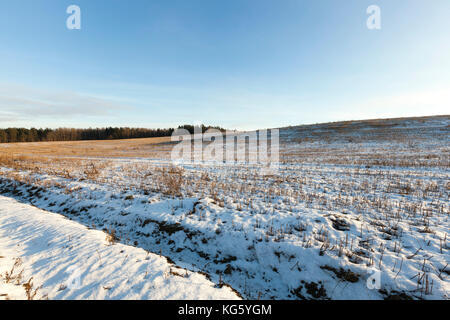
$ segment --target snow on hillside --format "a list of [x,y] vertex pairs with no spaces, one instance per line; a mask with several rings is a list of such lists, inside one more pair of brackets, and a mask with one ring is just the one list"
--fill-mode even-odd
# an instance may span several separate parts
[[[174,163],[160,153],[158,159],[132,158],[107,156],[94,158],[78,154],[75,158],[57,156],[58,148],[51,157],[36,156],[0,159],[0,193],[48,211],[58,213],[87,227],[99,230],[115,230],[119,242],[169,257],[180,267],[207,275],[214,283],[227,283],[247,299],[450,299],[450,258],[449,253],[450,207],[449,116],[424,119],[358,121],[280,129],[281,149],[279,171],[271,175],[262,174],[257,166],[241,163]],[[374,287],[369,282],[377,271],[379,275],[378,286]]]
[[121,244],[109,244],[106,240],[105,233],[89,229],[60,215],[41,210],[26,204],[19,203],[15,200],[0,195],[0,299],[27,299],[28,297],[38,299],[238,299],[229,287],[216,288],[205,276],[178,268],[167,262],[166,258],[145,251],[145,250]]

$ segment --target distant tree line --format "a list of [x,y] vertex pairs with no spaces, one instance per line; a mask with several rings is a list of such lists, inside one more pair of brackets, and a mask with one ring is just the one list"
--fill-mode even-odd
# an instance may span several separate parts
[[[56,141],[94,140],[102,140],[125,139],[141,138],[160,137],[171,136],[174,131],[174,128],[162,129],[128,128],[129,127],[108,127],[106,128],[100,128],[78,129],[71,128],[45,129],[39,129],[33,128],[29,129],[25,128],[14,128],[0,129],[0,143],[27,142]],[[187,130],[191,133],[194,133],[194,126],[190,125],[184,125],[179,127]],[[223,131],[225,130],[219,127],[214,127],[201,125],[203,132],[211,128],[217,129]]]
[[218,130],[224,132],[227,130],[218,126],[206,126],[202,124],[203,125],[198,126],[190,125],[183,125],[178,127],[178,129],[184,129],[188,131],[189,133],[193,134],[195,130],[195,128],[201,128],[203,134],[204,133],[208,130],[211,129],[213,129]]

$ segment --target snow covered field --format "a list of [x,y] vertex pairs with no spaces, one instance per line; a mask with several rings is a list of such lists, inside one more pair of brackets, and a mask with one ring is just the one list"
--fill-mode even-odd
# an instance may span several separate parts
[[[449,299],[450,290],[449,219],[450,163],[449,116],[428,119],[357,122],[286,128],[280,131],[282,159],[279,172],[271,176],[261,174],[257,165],[196,164],[186,163],[175,166],[162,151],[159,159],[124,157],[58,157],[54,155],[35,157],[24,154],[14,159],[3,159],[0,171],[0,194],[64,216],[77,224],[61,217],[43,220],[38,218],[56,215],[34,209],[30,220],[20,212],[31,209],[9,209],[8,205],[24,206],[3,197],[0,202],[0,249],[2,273],[9,269],[17,256],[27,257],[32,265],[34,249],[11,251],[20,242],[33,248],[32,241],[58,243],[60,247],[42,250],[34,271],[23,278],[35,275],[34,283],[40,286],[39,279],[49,284],[48,298],[190,298],[177,289],[177,283],[189,283],[189,294],[200,298],[237,297],[224,283],[228,284],[246,299]],[[84,256],[79,265],[85,272],[86,285],[78,291],[59,290],[62,270],[76,257]],[[166,276],[168,265],[166,259],[157,256],[166,256],[179,267],[189,270],[190,277]],[[94,275],[101,258],[112,258],[111,269],[100,271],[102,282]],[[88,248],[77,254],[66,248],[77,243]],[[151,252],[151,269],[145,282],[147,251]],[[105,243],[105,232],[113,235],[117,244],[112,246]],[[66,253],[54,261],[51,249]],[[221,284],[222,289],[213,288],[211,283]],[[78,241],[77,236],[96,241]]]
[[[228,287],[217,288],[202,275],[178,268],[170,263],[164,258],[141,249],[121,244],[111,244],[107,242],[104,232],[89,229],[60,215],[41,210],[29,205],[20,203],[15,200],[0,196],[0,299],[26,299],[32,297],[38,299],[238,299],[237,295]],[[30,284],[28,294],[26,284]]]

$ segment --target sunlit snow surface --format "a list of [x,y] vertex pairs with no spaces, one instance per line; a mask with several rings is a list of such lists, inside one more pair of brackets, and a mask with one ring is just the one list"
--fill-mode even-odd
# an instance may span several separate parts
[[[357,122],[286,128],[281,130],[281,161],[279,171],[272,175],[261,175],[258,166],[243,164],[173,164],[169,159],[117,158],[37,159],[30,163],[21,162],[14,168],[1,168],[0,194],[54,212],[80,223],[77,227],[96,240],[83,242],[70,233],[73,227],[65,227],[69,220],[41,211],[33,211],[33,219],[25,219],[28,209],[9,209],[8,205],[23,206],[4,198],[0,204],[0,248],[6,246],[1,272],[7,269],[17,255],[36,259],[37,285],[49,283],[49,298],[214,298],[232,295],[231,291],[215,289],[203,276],[193,274],[190,278],[172,277],[166,280],[163,273],[169,268],[165,259],[150,255],[154,271],[147,271],[145,250],[168,257],[179,267],[208,275],[213,283],[227,283],[247,299],[378,299],[390,298],[449,299],[450,282],[449,223],[450,164],[449,116],[429,119]],[[71,263],[79,263],[85,270],[85,288],[75,292],[68,290],[57,291],[65,270]],[[105,229],[114,229],[122,244],[111,246],[105,245]],[[379,288],[368,287],[367,281],[378,270],[380,275]],[[76,253],[77,245],[94,248]],[[41,255],[33,256],[39,242]],[[51,222],[38,220],[51,215]],[[59,241],[49,239],[53,232]]]
[[[187,299],[237,299],[236,295],[227,287],[217,288],[202,275],[179,269],[168,263],[166,258],[147,252],[142,249],[120,244],[111,245],[107,243],[104,232],[89,229],[60,215],[41,210],[26,204],[21,204],[14,200],[0,196],[0,275],[0,299],[28,299],[23,285],[32,277],[33,291],[40,286],[34,299]],[[22,260],[12,273],[12,279],[7,283],[4,274],[11,271],[18,258]],[[21,278],[17,276],[22,272]]]

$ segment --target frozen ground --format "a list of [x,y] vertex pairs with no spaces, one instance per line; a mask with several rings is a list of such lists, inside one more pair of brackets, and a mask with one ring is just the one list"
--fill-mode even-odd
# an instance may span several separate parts
[[26,204],[19,203],[15,200],[0,196],[0,299],[185,299],[237,299],[237,295],[228,287],[216,288],[205,276],[178,268],[167,262],[165,258],[141,249],[121,244],[108,244],[104,232],[89,229],[60,215],[41,210]]
[[[0,194],[62,215],[92,229],[108,231],[114,230],[119,242],[168,257],[181,267],[204,274],[214,283],[227,283],[247,299],[449,299],[450,284],[449,229],[449,172],[449,116],[420,119],[354,122],[288,128],[281,130],[281,162],[279,172],[270,176],[261,174],[258,166],[249,165],[197,164],[184,163],[176,166],[161,152],[161,159],[125,158],[52,157],[5,159],[0,172]],[[368,280],[378,280],[368,286]]]

